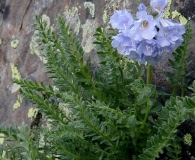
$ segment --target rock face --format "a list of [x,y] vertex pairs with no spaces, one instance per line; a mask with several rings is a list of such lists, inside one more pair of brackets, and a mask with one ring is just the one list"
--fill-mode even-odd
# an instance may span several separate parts
[[[132,12],[136,11],[139,1],[127,0],[74,0],[7,0],[0,0],[0,96],[0,123],[4,122],[7,123],[19,123],[23,122],[29,123],[28,114],[29,109],[34,106],[27,101],[21,98],[18,91],[19,87],[11,82],[13,78],[31,79],[39,81],[49,82],[45,73],[45,69],[42,60],[37,52],[33,50],[33,36],[34,32],[33,25],[34,21],[33,20],[34,15],[42,15],[49,21],[51,26],[55,23],[57,15],[60,14],[64,16],[74,27],[76,33],[77,33],[81,40],[82,45],[87,56],[93,56],[93,63],[97,62],[93,44],[93,36],[95,29],[99,26],[106,26],[110,17],[115,9],[119,9],[126,8]],[[185,15],[191,17],[193,28],[195,27],[194,18],[195,13],[193,8],[190,9],[192,2],[194,6],[194,0],[189,0],[185,1],[181,0],[176,0],[172,6]],[[195,59],[195,54],[193,53],[195,48],[193,42],[190,47],[191,59]],[[149,5],[149,0],[143,0],[142,2]],[[195,69],[195,64],[193,64],[189,70]],[[193,31],[193,37],[195,37],[195,31]],[[185,11],[187,7],[189,11]],[[163,71],[159,69],[159,73]],[[184,6],[180,4],[185,3]],[[194,79],[195,75],[191,77]]]

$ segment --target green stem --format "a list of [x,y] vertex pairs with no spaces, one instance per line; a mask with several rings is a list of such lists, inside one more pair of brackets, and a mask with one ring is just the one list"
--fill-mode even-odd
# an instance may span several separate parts
[[135,62],[136,69],[138,74],[138,78],[140,78],[142,76],[142,72],[141,67],[139,63],[140,62]]
[[153,66],[149,65],[147,71],[147,84],[151,84],[152,82],[152,67]]
[[142,124],[140,128],[141,129],[144,127],[148,118],[148,116],[150,112],[151,107],[148,105],[148,101],[147,103],[147,110]]
[[[185,61],[186,59],[187,45],[182,53],[182,55],[181,64],[180,62],[181,68],[180,66],[178,72],[177,76],[176,81],[178,84],[174,86],[172,94],[173,95],[175,96],[177,92],[178,88],[178,86],[181,86],[181,95],[183,98],[185,90],[184,88],[185,82]],[[181,81],[181,85],[179,85],[179,82]],[[182,81],[180,80],[182,79]]]
[[[188,44],[190,43],[192,31],[191,32],[191,27],[188,22],[188,24],[186,26],[186,30],[187,30],[185,35],[184,36],[184,41],[181,49],[181,53],[179,57],[181,57],[181,60],[179,62],[179,68],[177,69],[178,71],[176,82],[176,84],[173,89],[172,95],[176,96],[177,90],[178,92],[178,87],[181,87],[181,96],[183,97],[185,93],[185,86],[186,70],[185,72],[186,64],[187,52]],[[181,84],[178,83],[181,82]]]

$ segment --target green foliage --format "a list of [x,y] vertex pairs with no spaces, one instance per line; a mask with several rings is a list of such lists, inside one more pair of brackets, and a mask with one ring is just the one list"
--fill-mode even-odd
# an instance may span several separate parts
[[[195,117],[195,97],[193,93],[190,97],[180,97],[170,96],[163,107],[155,87],[155,85],[145,83],[144,79],[145,67],[124,57],[119,55],[116,50],[111,47],[111,37],[116,34],[113,29],[106,30],[98,27],[95,34],[96,39],[95,43],[98,49],[99,63],[94,69],[89,60],[84,61],[84,52],[72,29],[62,17],[58,17],[58,33],[56,33],[43,23],[39,17],[36,17],[36,32],[38,37],[37,42],[41,44],[39,48],[47,62],[45,65],[47,69],[48,76],[53,80],[51,84],[46,86],[43,82],[39,83],[29,80],[14,80],[20,87],[20,91],[23,96],[31,102],[37,105],[39,112],[43,115],[45,123],[41,126],[33,128],[23,125],[19,127],[15,126],[0,126],[0,131],[4,136],[5,140],[4,144],[0,146],[1,155],[7,151],[3,158],[17,159],[40,160],[44,159],[79,160],[100,160],[102,159],[119,160],[135,159],[154,160],[166,149],[169,156],[174,159],[179,159],[180,150],[179,145],[180,140],[177,136],[177,128],[184,120]],[[187,48],[181,46],[180,50],[183,54]],[[195,92],[195,82],[190,89]],[[157,118],[153,118],[153,114],[157,114]],[[183,67],[181,72],[183,76]],[[184,42],[184,45],[189,42]]]
[[27,125],[22,125],[18,127],[15,125],[10,126],[12,127],[6,127],[5,125],[1,125],[0,128],[0,134],[1,132],[4,136],[4,137],[6,144],[3,144],[0,149],[0,154],[2,157],[4,151],[5,153],[3,157],[4,159],[8,158],[12,160],[19,159],[34,160],[38,158],[38,159],[42,159],[42,158],[50,160],[49,159],[51,158],[48,158],[42,153],[38,149],[38,141],[37,143],[38,137],[35,136],[37,135],[32,133],[35,131],[32,132]]
[[188,56],[188,46],[190,42],[192,35],[192,29],[190,24],[188,23],[186,26],[186,30],[187,30],[185,35],[184,36],[184,41],[182,45],[178,48],[177,48],[175,52],[173,52],[173,59],[169,59],[169,62],[174,71],[172,72],[166,72],[167,77],[169,78],[173,87],[173,95],[177,95],[176,94],[180,88],[181,97],[182,96],[184,96],[185,92],[185,91],[187,88],[188,82],[186,82],[186,77],[187,77],[192,73],[186,73],[186,69],[188,65],[189,66],[192,61],[191,60],[187,62]]

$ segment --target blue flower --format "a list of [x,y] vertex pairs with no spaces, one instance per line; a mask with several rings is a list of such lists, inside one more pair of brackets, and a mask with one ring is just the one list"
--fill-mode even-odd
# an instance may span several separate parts
[[150,2],[150,6],[156,11],[159,13],[162,13],[163,9],[165,8],[168,3],[168,0],[151,0]]
[[158,28],[159,26],[159,32],[158,32],[156,37],[158,41],[159,46],[163,48],[168,52],[172,52],[181,44],[183,40],[183,36],[182,36],[185,32],[186,31],[184,25],[177,23],[171,22],[173,21],[166,19],[162,19],[162,17],[159,21]]
[[144,64],[146,61],[144,55],[139,55],[136,51],[133,51],[129,52],[128,58],[141,63],[142,64]]
[[140,3],[139,7],[138,5],[138,10],[141,11],[146,11],[147,8],[146,7],[143,3]]
[[118,35],[114,36],[112,40],[112,46],[117,49],[118,53],[122,55],[126,55],[130,59],[143,63],[147,62],[149,64],[153,65],[162,59],[165,52],[171,53],[178,47],[182,44],[183,40],[183,35],[186,31],[184,25],[179,23],[175,23],[168,19],[163,19],[163,9],[167,4],[169,0],[151,0],[150,4],[153,8],[153,9],[159,13],[158,17],[154,19],[155,18],[147,13],[146,7],[142,2],[139,6],[135,21],[132,16],[132,15],[125,10],[115,11],[113,16],[111,16],[110,22],[113,28],[118,29]]
[[159,55],[159,50],[157,45],[157,41],[153,39],[154,40],[144,40],[140,42],[137,48],[137,52],[139,55],[143,55],[142,54],[146,56],[150,56],[155,57],[158,53]]
[[146,11],[139,11],[136,15],[139,20],[138,20],[134,22],[134,26],[130,29],[129,36],[135,41],[140,41],[144,39],[149,40],[153,39],[154,37],[157,33],[157,31],[155,27],[156,25],[156,21],[154,20],[152,15],[148,15]]
[[154,39],[150,40],[144,40],[140,42],[138,46],[136,51],[143,60],[139,62],[142,63],[148,62],[150,64],[156,64],[159,60],[161,56],[162,58],[163,52],[163,51],[158,45],[157,40]]
[[116,10],[112,16],[111,15],[110,22],[112,26],[112,28],[121,30],[122,29],[128,29],[133,25],[134,21],[133,16],[128,12],[126,11],[128,10],[123,9],[125,10],[118,11]]
[[117,49],[118,53],[122,54],[123,55],[128,55],[130,51],[135,50],[136,50],[136,46],[135,44],[130,37],[125,36],[121,33],[119,33],[119,34],[113,37],[113,39],[112,43],[111,43],[113,47]]

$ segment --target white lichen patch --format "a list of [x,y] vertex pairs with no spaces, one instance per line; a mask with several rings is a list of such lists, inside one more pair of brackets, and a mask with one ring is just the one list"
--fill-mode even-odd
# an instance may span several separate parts
[[40,13],[43,9],[48,7],[52,5],[53,1],[54,0],[37,0],[39,1],[35,1],[33,9],[34,9],[34,13],[38,15],[40,14]]
[[[41,52],[39,48],[41,44],[37,42],[39,39],[39,32],[40,31],[36,30],[31,38],[30,46],[31,54],[36,54],[40,59],[43,63],[47,63],[47,61],[45,57],[44,57],[42,52]],[[51,28],[50,23],[50,19],[47,15],[43,14],[41,18],[42,22],[45,24],[47,29]]]
[[46,145],[45,144],[44,135],[42,134],[40,134],[39,143],[39,147],[42,148]]
[[16,92],[20,89],[20,85],[19,85],[15,83],[14,83],[12,87],[11,88],[11,92],[12,94]]
[[22,100],[22,98],[19,94],[17,98],[17,99],[14,105],[13,106],[14,111],[15,110],[19,108],[21,106]]
[[37,43],[37,41],[39,38],[37,35],[40,33],[37,31],[36,30],[31,38],[30,46],[31,54],[38,54],[39,50],[38,49],[40,44]]
[[106,24],[107,24],[108,20],[108,15],[107,10],[104,10],[103,15],[103,23]]
[[91,2],[84,2],[84,5],[85,9],[88,8],[92,17],[96,16],[95,15],[95,5]]
[[75,33],[77,34],[79,33],[81,24],[79,16],[79,12],[77,7],[72,7],[70,10],[67,6],[64,13],[63,14],[64,19],[65,17],[66,22],[70,24],[73,28]]
[[38,109],[36,108],[30,108],[28,112],[28,118],[31,119],[35,118],[38,112]]
[[11,43],[11,47],[15,49],[16,49],[19,44],[19,40],[15,39],[16,40],[12,40]]
[[85,52],[86,53],[90,53],[93,48],[94,50],[94,43],[93,45],[94,39],[94,37],[93,36],[95,32],[95,30],[97,27],[98,26],[96,21],[94,20],[90,20],[88,19],[85,24],[84,23],[81,27],[83,30],[82,39],[83,37],[82,42],[83,43],[81,43]]
[[66,113],[66,116],[70,117],[72,114],[71,110],[69,109],[65,103],[59,103],[59,106],[60,110],[61,110]]
[[0,133],[0,145],[4,143],[4,134]]
[[46,25],[46,28],[49,28],[50,26],[50,18],[45,14],[43,14],[41,18],[42,22]]

